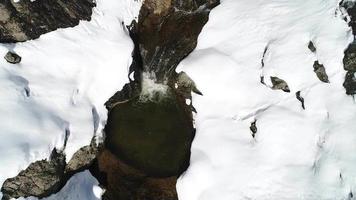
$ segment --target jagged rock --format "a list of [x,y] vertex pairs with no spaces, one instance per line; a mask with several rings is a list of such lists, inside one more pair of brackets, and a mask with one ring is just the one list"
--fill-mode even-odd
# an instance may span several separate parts
[[344,67],[345,70],[350,71],[356,72],[356,43],[354,42],[350,44],[346,50],[345,49],[343,61]]
[[349,25],[352,29],[353,33],[353,35],[356,35],[356,7],[354,2],[350,0],[343,0],[338,4],[345,9],[350,17]]
[[102,198],[104,200],[178,200],[175,184],[176,185],[177,176],[175,176],[164,178],[150,177],[142,171],[136,169],[119,159],[107,150],[103,150],[98,156],[98,161],[91,171],[98,180],[102,183],[105,188],[105,192]]
[[346,73],[345,81],[343,85],[344,86],[346,90],[346,94],[351,95],[355,95],[356,93],[356,78],[355,74],[356,72],[352,72],[350,71]]
[[78,25],[80,20],[91,20],[92,9],[95,5],[94,0],[38,0],[34,1],[28,0],[21,0],[17,2],[10,0],[4,0],[0,2],[0,43],[19,42],[37,38],[41,35],[48,32],[53,31],[59,28],[63,28],[72,27]]
[[16,64],[21,62],[21,57],[17,54],[13,52],[11,52],[9,51],[4,57],[4,59],[8,62],[12,64]]
[[142,58],[142,69],[147,72],[154,72],[157,82],[164,82],[167,78],[174,74],[175,69],[181,60],[187,56],[197,46],[197,38],[208,19],[209,11],[219,4],[219,0],[157,0],[145,0],[141,9],[138,22],[132,31],[135,32],[137,45],[139,43],[139,52]]
[[310,41],[308,45],[309,50],[314,53],[316,52],[316,49],[312,41]]
[[177,74],[175,89],[186,98],[191,99],[191,92],[193,92],[200,95],[203,95],[201,91],[197,88],[195,83],[185,72],[181,72]]
[[68,163],[65,168],[65,173],[68,174],[74,174],[80,171],[83,171],[89,168],[93,163],[94,162],[99,151],[99,150],[94,141],[92,144],[87,146],[83,147],[76,152]]
[[30,164],[28,168],[20,172],[16,177],[8,179],[5,181],[1,189],[3,196],[2,200],[8,200],[12,198],[27,197],[32,196],[40,198],[46,197],[58,192],[62,189],[68,180],[75,174],[90,168],[96,160],[96,158],[101,146],[97,146],[94,137],[90,145],[83,147],[76,152],[67,165],[66,162],[66,158],[63,152],[55,149],[52,152],[49,160],[41,160]]
[[34,196],[42,198],[48,196],[53,193],[57,192],[63,187],[63,183],[65,163],[65,156],[62,152],[58,152],[55,148],[51,155],[50,160],[43,160],[33,163],[26,169],[20,172],[18,176],[6,180],[3,185],[1,189],[3,196],[2,200],[8,200],[14,198]]
[[315,61],[313,65],[314,71],[319,79],[321,81],[327,83],[329,83],[329,79],[327,73],[326,75],[326,71],[324,65],[321,64],[317,61]]
[[284,80],[277,77],[269,77],[271,78],[272,86],[273,84],[272,89],[277,90],[281,90],[285,92],[290,92],[290,90],[288,85]]

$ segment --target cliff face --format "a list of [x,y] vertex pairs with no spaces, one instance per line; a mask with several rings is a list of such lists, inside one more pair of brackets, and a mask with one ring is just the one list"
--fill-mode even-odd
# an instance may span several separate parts
[[208,20],[210,10],[219,4],[219,0],[163,0],[159,1],[151,0],[146,0],[141,9],[138,22],[133,31],[137,37],[138,49],[142,58],[143,71],[153,73],[157,82],[167,81],[168,77],[173,75],[176,67],[182,59],[188,55],[196,46],[197,42],[197,38],[203,27]]
[[94,0],[38,0],[34,1],[26,0],[22,0],[18,2],[14,2],[13,0],[5,0],[0,3],[0,43],[17,42],[21,42],[32,39],[36,39],[41,35],[48,32],[53,31],[59,28],[63,28],[72,27],[78,25],[80,20],[91,20],[92,9],[95,5]]

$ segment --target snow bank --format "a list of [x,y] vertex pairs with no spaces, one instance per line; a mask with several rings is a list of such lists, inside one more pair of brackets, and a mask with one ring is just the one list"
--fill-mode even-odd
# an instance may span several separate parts
[[[352,97],[346,96],[343,84],[345,73],[342,64],[343,52],[353,37],[346,23],[341,19],[337,0],[277,0],[269,1],[259,0],[255,1],[245,0],[222,0],[221,5],[212,10],[209,21],[199,38],[198,47],[191,55],[182,62],[178,69],[187,72],[205,96],[194,96],[193,103],[198,112],[195,117],[197,132],[192,148],[191,166],[180,179],[177,186],[180,200],[240,200],[244,199],[267,200],[294,200],[298,199],[315,200],[333,200],[349,198],[351,192],[356,191],[356,122],[356,105]],[[260,83],[261,76],[268,80],[270,76],[276,76],[286,81],[291,89],[290,93],[271,89]],[[313,70],[313,63],[317,59],[324,65],[330,80],[330,84],[319,81]],[[251,136],[249,126],[256,119],[258,132],[255,139]],[[304,98],[306,110],[303,110],[295,95],[298,90]],[[307,47],[310,40],[314,42],[318,52],[314,55]],[[264,68],[260,67],[265,46],[269,46],[264,61]]]
[[[101,198],[101,192],[103,192],[98,185],[99,184],[97,180],[93,177],[89,171],[84,171],[73,176],[67,183],[63,188],[61,191],[46,198],[41,199],[44,200],[96,200],[100,200]],[[28,200],[37,200],[39,199],[32,197],[28,197],[30,198],[25,198]],[[20,198],[17,200],[24,200],[26,199],[24,198]]]
[[14,51],[22,57],[22,62],[17,65],[8,64],[4,59],[0,59],[0,86],[1,90],[0,105],[0,186],[6,178],[15,176],[19,171],[25,168],[33,161],[47,158],[54,147],[63,148],[65,133],[71,133],[66,147],[67,161],[81,147],[89,144],[94,134],[100,135],[102,127],[105,123],[107,114],[104,103],[128,81],[127,75],[129,66],[131,62],[131,53],[133,45],[121,22],[130,23],[133,18],[137,16],[141,4],[140,1],[123,0],[119,1],[113,0],[98,0],[91,22],[83,21],[76,27],[58,30],[42,36],[36,40],[8,45],[0,44],[0,57],[4,56],[8,50]]

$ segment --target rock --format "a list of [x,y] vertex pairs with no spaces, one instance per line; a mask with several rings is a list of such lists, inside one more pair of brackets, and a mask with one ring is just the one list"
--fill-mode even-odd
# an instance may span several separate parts
[[100,147],[96,146],[95,138],[93,138],[91,145],[83,147],[75,153],[67,165],[65,156],[63,152],[54,149],[49,160],[41,160],[30,164],[28,168],[20,172],[16,177],[8,179],[5,181],[1,189],[3,196],[2,200],[8,200],[12,198],[27,197],[32,196],[40,198],[46,197],[58,192],[62,189],[68,180],[75,174],[90,168],[96,160]]
[[316,52],[316,49],[312,41],[310,41],[308,45],[309,50],[314,53]]
[[343,61],[344,67],[345,70],[350,71],[356,72],[356,43],[354,42],[350,44],[346,50],[345,49]]
[[255,138],[257,131],[257,125],[256,127],[257,120],[255,120],[255,121],[251,123],[250,128],[250,129],[252,133],[252,137]]
[[350,17],[350,19],[352,20],[348,21],[349,25],[352,29],[353,35],[356,35],[356,7],[354,2],[349,0],[343,0],[339,3],[340,7],[341,7],[345,9]]
[[99,151],[98,147],[96,145],[94,139],[92,143],[92,144],[88,146],[83,147],[76,152],[68,163],[65,168],[65,173],[68,174],[74,174],[87,169],[93,164]]
[[201,91],[197,88],[195,83],[185,72],[181,72],[177,74],[176,83],[175,81],[176,87],[175,89],[186,98],[191,99],[191,92],[193,92],[199,95],[203,95]]
[[12,0],[4,0],[0,2],[0,43],[20,42],[37,38],[41,35],[48,32],[53,31],[59,28],[63,28],[72,27],[78,25],[80,20],[91,20],[92,9],[95,5],[94,0],[38,0],[34,1],[30,0],[23,0],[16,2]]
[[346,73],[345,81],[343,85],[344,86],[346,90],[346,94],[351,95],[355,95],[356,93],[356,78],[355,74],[356,72],[352,72],[350,71]]
[[142,67],[143,71],[152,73],[153,71],[158,82],[163,83],[168,77],[174,75],[175,69],[180,62],[184,58],[193,51],[197,44],[197,38],[206,22],[207,22],[210,10],[219,4],[219,0],[145,0],[141,9],[138,22],[131,31],[135,32],[137,42],[139,45],[139,50],[142,60]]
[[327,83],[329,83],[328,75],[326,74],[325,67],[317,61],[315,61],[313,65],[314,71],[319,79],[321,81]]
[[94,166],[95,170],[91,170],[92,174],[98,178],[105,188],[105,192],[102,198],[104,200],[174,200],[178,200],[176,189],[176,184],[177,176],[163,178],[155,177],[150,177],[143,172],[128,165],[107,150],[103,150],[98,156],[97,166]]
[[21,57],[17,54],[13,52],[10,52],[10,51],[4,56],[6,57],[4,57],[7,62],[12,64],[16,64],[21,62]]
[[304,98],[301,96],[301,91],[297,91],[299,92],[296,92],[296,97],[301,103],[303,109],[305,110]]
[[273,85],[272,89],[277,90],[281,90],[285,92],[290,92],[290,90],[288,84],[283,80],[277,77],[270,77],[271,79],[271,81]]
[[33,163],[26,169],[20,172],[18,176],[6,180],[3,185],[1,189],[3,196],[2,200],[8,200],[12,198],[35,196],[40,198],[48,196],[54,193],[59,191],[64,184],[63,181],[64,176],[65,160],[65,155],[62,153],[54,149],[51,156],[50,160],[43,160]]

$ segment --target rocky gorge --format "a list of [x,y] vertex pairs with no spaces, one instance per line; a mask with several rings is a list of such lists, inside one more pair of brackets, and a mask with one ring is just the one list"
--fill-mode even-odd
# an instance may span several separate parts
[[[97,143],[95,136],[90,145],[82,148],[66,164],[63,150],[53,149],[51,157],[47,160],[43,160],[35,162],[17,176],[6,180],[1,189],[4,199],[32,196],[42,198],[58,192],[75,173],[85,170],[89,170],[106,190],[102,198],[109,200],[139,200],[144,199],[167,200],[173,200],[178,198],[175,186],[177,179],[189,166],[190,152],[190,147],[195,135],[192,113],[195,109],[192,104],[191,91],[203,95],[185,72],[176,73],[175,69],[182,59],[191,53],[197,44],[197,38],[203,27],[208,20],[210,10],[219,4],[219,0],[145,0],[143,4],[137,21],[133,21],[127,28],[135,45],[132,55],[133,59],[128,76],[135,74],[131,80],[105,104],[109,112],[104,141]],[[31,39],[36,39],[42,34],[61,28],[72,27],[78,24],[80,20],[89,20],[95,3],[87,0],[64,2],[60,0],[55,0],[48,2],[38,0],[34,2],[26,1],[15,2],[9,1],[0,4],[0,10],[4,11],[0,20],[0,42],[21,42]]]

